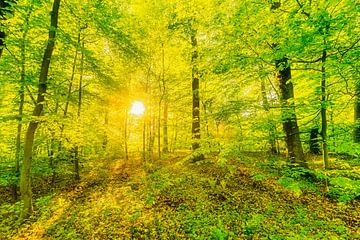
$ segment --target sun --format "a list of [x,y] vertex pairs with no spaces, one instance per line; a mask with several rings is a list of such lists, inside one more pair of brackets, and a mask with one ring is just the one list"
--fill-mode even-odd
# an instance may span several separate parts
[[145,107],[143,103],[144,102],[138,101],[133,101],[131,107],[131,108],[129,113],[137,116],[141,116],[143,115],[145,111]]

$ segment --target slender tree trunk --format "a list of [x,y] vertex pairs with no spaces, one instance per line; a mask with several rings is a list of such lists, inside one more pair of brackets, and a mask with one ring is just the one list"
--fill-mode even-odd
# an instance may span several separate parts
[[152,113],[151,119],[150,122],[150,130],[149,134],[150,136],[149,147],[148,152],[149,150],[149,159],[152,159],[153,157],[153,150],[155,142],[155,134],[156,122],[156,118],[155,113]]
[[[73,85],[75,74],[77,61],[78,55],[78,50],[76,47],[75,52],[72,67],[71,77],[70,78],[67,95],[64,109],[63,114],[64,119],[67,117],[71,96]],[[65,125],[63,122],[60,128],[60,138],[59,151],[63,150],[62,149],[62,141]],[[81,34],[79,31],[77,41],[78,45],[80,44],[80,40]]]
[[105,108],[104,125],[105,128],[104,133],[103,145],[102,148],[103,146],[103,151],[106,152],[108,143],[108,133],[107,135],[108,129],[107,131],[108,127],[109,119],[108,120],[109,112],[107,105]]
[[291,81],[291,70],[290,65],[287,58],[285,57],[276,61],[276,67],[278,72],[277,77],[279,82],[280,90],[280,98],[282,110],[283,129],[286,135],[285,139],[289,156],[291,161],[299,164],[302,166],[307,167],[304,155],[300,138],[299,128],[297,122],[294,103],[292,102],[294,98],[294,94],[293,85]]
[[[81,45],[81,54],[80,71],[79,82],[78,99],[78,110],[77,115],[79,119],[81,117],[82,103],[82,91],[83,91],[82,87],[83,83],[84,67],[84,56],[85,42],[83,41]],[[80,34],[79,35],[80,37]]]
[[[274,154],[277,154],[276,141],[276,126],[273,120],[271,119],[268,120],[269,128],[268,126],[269,136],[270,152]],[[268,100],[266,91],[266,87],[264,79],[261,79],[261,91],[263,106],[264,110],[268,113],[270,113],[270,108]]]
[[161,107],[162,99],[160,99],[158,106],[158,113],[157,132],[158,148],[158,157],[160,160],[161,156]]
[[145,162],[146,158],[146,133],[147,133],[146,129],[146,125],[147,119],[146,114],[145,114],[143,122],[142,137],[142,158]]
[[[28,22],[31,14],[31,10],[32,8],[31,7],[27,14],[25,21],[22,38],[21,47],[21,67],[20,88],[19,92],[20,96],[20,100],[18,114],[18,122],[16,140],[15,163],[15,174],[17,178],[20,176],[20,163],[21,153],[20,155],[21,149],[21,143],[22,127],[23,111],[25,99],[25,87],[26,81],[25,83],[26,69],[25,63],[26,61],[26,44],[25,44],[27,36],[28,30]],[[16,201],[18,197],[17,190],[17,184],[14,183],[12,187],[13,188],[12,193],[13,191],[13,199]]]
[[326,50],[323,50],[322,59],[322,65],[321,70],[322,74],[321,81],[321,133],[322,139],[323,159],[325,169],[329,169],[328,151],[327,134],[327,109],[326,88],[326,73],[325,64],[327,56],[327,54]]
[[355,96],[354,111],[354,115],[355,127],[353,135],[354,135],[354,142],[356,143],[360,143],[360,80],[357,80],[355,88]]
[[167,89],[165,79],[165,55],[164,44],[162,44],[162,73],[163,93],[164,104],[163,117],[163,146],[162,150],[165,154],[169,152],[168,147],[168,102]]
[[[192,63],[192,141],[193,139],[192,148],[193,152],[200,148],[200,137],[201,139],[200,130],[200,102],[199,89],[200,85],[199,81],[198,58],[198,45],[196,36],[196,32],[194,31],[191,36],[192,51],[191,65]],[[203,155],[197,153],[193,160],[196,161],[203,159]]]
[[164,107],[163,124],[163,153],[167,154],[169,151],[168,131],[168,101],[167,97],[165,97],[164,102]]
[[174,153],[175,153],[177,140],[178,134],[178,124],[175,118],[175,121],[173,125],[173,139],[171,145],[171,152]]
[[[82,88],[83,82],[84,62],[84,51],[85,45],[84,40],[81,45],[81,52],[80,69],[79,84],[78,97],[78,101],[77,118],[78,122],[80,122],[82,106],[82,93],[83,89]],[[79,157],[79,147],[77,144],[75,147],[74,166],[75,179],[76,181],[80,180]],[[79,41],[80,43],[80,39],[81,33],[79,33]]]
[[[22,218],[25,219],[32,215],[33,209],[32,197],[31,182],[31,177],[30,175],[33,146],[35,133],[39,123],[37,119],[33,119],[29,124],[26,134],[25,140],[24,155],[23,164],[21,172],[20,184],[20,188],[22,199],[24,203],[22,214]],[[51,25],[49,29],[49,36],[46,48],[44,54],[40,72],[38,93],[37,98],[36,105],[32,115],[36,118],[42,114],[43,106],[45,99],[45,95],[47,86],[48,74],[51,59],[55,44],[56,37],[56,33],[58,22],[58,15],[60,4],[60,0],[54,0],[51,15]]]
[[[70,102],[72,90],[72,88],[74,80],[76,68],[78,53],[78,48],[77,50],[76,48],[75,53],[72,66],[72,70],[71,77],[69,83],[67,97],[65,104],[64,111],[64,117],[66,117],[68,112],[68,109]],[[78,45],[80,41],[80,32],[78,35]]]
[[[55,159],[54,157],[55,153],[56,141],[55,130],[54,130],[50,128],[51,134],[50,147],[50,151],[48,155],[49,159],[49,167],[51,170],[52,177],[51,178],[51,186],[54,186],[56,178],[55,163]],[[55,115],[57,115],[59,106],[59,102],[57,100],[56,102],[54,112]]]
[[129,159],[128,152],[128,128],[127,130],[128,126],[128,113],[126,109],[125,111],[124,128],[124,146],[125,156],[125,160],[128,160]]

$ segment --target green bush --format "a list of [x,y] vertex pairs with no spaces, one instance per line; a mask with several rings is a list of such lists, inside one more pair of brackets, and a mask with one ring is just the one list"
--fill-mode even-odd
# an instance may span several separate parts
[[337,199],[339,201],[343,202],[347,202],[355,199],[360,197],[360,181],[358,180],[354,180],[344,177],[338,177],[330,179],[330,189],[328,194],[332,197]]

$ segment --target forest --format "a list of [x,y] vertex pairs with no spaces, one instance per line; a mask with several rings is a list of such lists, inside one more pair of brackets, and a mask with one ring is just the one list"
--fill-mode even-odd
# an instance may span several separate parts
[[360,239],[360,2],[355,0],[49,0],[0,0],[0,239],[284,239]]

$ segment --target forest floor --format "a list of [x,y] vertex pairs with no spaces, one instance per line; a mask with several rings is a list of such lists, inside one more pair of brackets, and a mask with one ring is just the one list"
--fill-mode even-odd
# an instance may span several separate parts
[[[179,156],[144,164],[141,160],[128,161],[120,160],[111,160],[97,161],[90,172],[84,173],[81,181],[69,187],[64,191],[41,197],[36,200],[36,216],[25,224],[19,225],[10,218],[0,221],[0,239],[168,239],[336,239],[360,239],[360,204],[356,201],[345,204],[330,199],[319,191],[308,190],[294,191],[285,188],[278,183],[278,177],[262,174],[260,167],[245,161],[229,161],[222,163],[213,157],[197,163],[192,163],[187,158]],[[5,217],[2,205],[0,216]],[[14,210],[14,215],[19,210]]]

